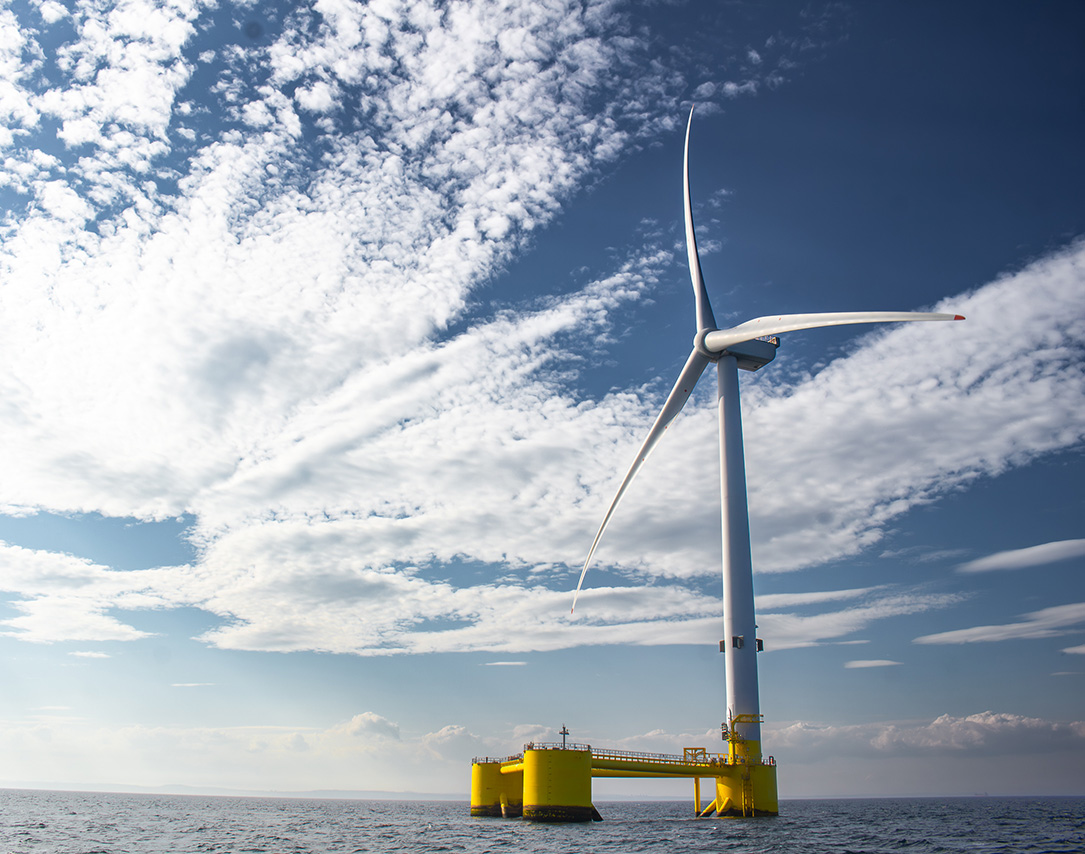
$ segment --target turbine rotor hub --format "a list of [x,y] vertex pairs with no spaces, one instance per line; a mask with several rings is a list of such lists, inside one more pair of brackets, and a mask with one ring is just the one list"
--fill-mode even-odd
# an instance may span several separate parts
[[698,331],[693,340],[693,346],[696,351],[708,359],[713,362],[718,362],[722,355],[722,351],[713,351],[708,348],[705,342],[707,335],[718,330],[714,328],[707,327]]

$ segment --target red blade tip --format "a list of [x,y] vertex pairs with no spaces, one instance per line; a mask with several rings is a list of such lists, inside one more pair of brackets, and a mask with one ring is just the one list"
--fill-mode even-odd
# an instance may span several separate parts
[[957,320],[965,320],[965,317],[962,315],[955,315],[953,319],[956,321]]

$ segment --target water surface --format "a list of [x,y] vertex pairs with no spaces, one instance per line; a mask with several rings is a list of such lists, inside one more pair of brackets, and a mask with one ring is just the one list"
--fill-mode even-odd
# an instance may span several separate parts
[[133,854],[137,852],[245,852],[274,854],[343,852],[523,852],[546,854],[593,854],[597,852],[731,852],[778,854],[875,854],[963,852],[970,854],[1015,854],[1021,852],[1080,854],[1085,851],[1085,798],[991,798],[819,800],[782,801],[780,817],[760,819],[694,819],[690,802],[598,802],[604,822],[572,825],[545,825],[516,820],[471,818],[466,801],[381,801],[216,797],[0,790],[0,853],[7,854]]

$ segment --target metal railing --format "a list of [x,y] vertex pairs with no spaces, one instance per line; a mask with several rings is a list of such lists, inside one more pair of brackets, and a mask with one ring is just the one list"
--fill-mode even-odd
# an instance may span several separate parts
[[504,762],[518,761],[522,759],[522,754],[516,754],[503,757],[474,757],[471,764],[505,763]]
[[[591,751],[591,745],[570,742],[564,743],[530,742],[524,745],[524,751],[533,750],[568,750]],[[471,760],[473,764],[516,762],[523,760],[525,754],[521,753],[501,757],[476,757]]]
[[[591,752],[593,758],[632,762],[649,761],[680,765],[730,765],[727,755],[708,752],[699,748],[688,749],[685,755],[668,754],[610,749],[592,749],[589,744],[567,743],[538,743],[530,742],[524,746],[524,750],[586,750]],[[523,760],[523,753],[500,757],[474,757],[472,764],[516,762]],[[775,765],[774,756],[767,756],[758,764]]]
[[587,744],[569,742],[567,743],[542,743],[530,742],[524,745],[524,750],[567,750],[592,751],[591,745]]
[[592,751],[593,758],[601,758],[622,761],[636,762],[645,760],[679,765],[702,764],[726,764],[726,757],[719,754],[709,754],[705,753],[691,760],[685,756],[670,754],[605,749]]

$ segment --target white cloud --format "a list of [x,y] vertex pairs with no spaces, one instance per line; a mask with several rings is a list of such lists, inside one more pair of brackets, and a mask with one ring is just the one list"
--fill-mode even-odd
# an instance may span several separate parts
[[371,712],[366,712],[354,716],[351,720],[341,727],[342,731],[352,736],[359,737],[370,737],[374,736],[396,740],[400,740],[400,729],[398,725],[384,717]]
[[302,108],[315,113],[326,113],[331,111],[339,94],[338,90],[324,81],[317,80],[309,87],[296,90],[295,97]]
[[863,597],[861,602],[843,609],[812,614],[767,612],[758,612],[759,633],[766,639],[766,651],[812,646],[844,639],[849,635],[864,631],[879,621],[905,615],[924,613],[958,604],[964,598],[956,594],[904,593],[888,590],[883,592]]
[[777,389],[762,383],[749,390],[750,415],[744,417],[756,566],[766,570],[784,570],[856,553],[881,539],[887,523],[909,509],[935,500],[943,493],[1025,463],[1042,453],[1081,443],[1085,426],[1076,414],[1085,402],[1085,376],[1080,355],[1085,339],[1085,243],[1079,243],[962,297],[945,299],[940,310],[959,309],[969,320],[952,324],[909,324],[875,334],[854,352],[797,386]]
[[[1079,413],[1085,404],[1085,371],[1080,353],[1085,343],[1085,243],[1080,242],[963,296],[945,300],[941,310],[960,309],[969,319],[962,323],[905,324],[874,333],[813,377],[775,384],[771,373],[743,389],[743,419],[754,566],[761,572],[781,572],[814,566],[858,554],[878,543],[897,518],[946,494],[1028,462],[1043,453],[1079,445],[1085,432]],[[617,565],[664,575],[694,575],[718,565],[719,500],[714,479],[702,477],[702,459],[689,448],[715,453],[715,412],[696,392],[628,493],[596,555],[597,566]],[[619,448],[597,440],[596,450],[612,472],[625,471],[656,413],[656,404],[618,415],[633,425]],[[604,508],[617,484],[599,483],[597,502]],[[676,518],[666,497],[684,496],[682,518]]]
[[[352,727],[349,721],[322,728],[307,726],[188,727],[98,726],[73,718],[43,716],[33,722],[6,720],[0,730],[0,749],[5,757],[1,785],[62,781],[88,786],[112,784],[120,778],[135,786],[207,785],[206,768],[216,768],[216,787],[246,791],[367,790],[465,793],[467,766],[473,756],[504,756],[520,751],[526,742],[553,741],[556,733],[548,726],[522,723],[482,737],[453,722],[427,732],[394,736],[399,726],[379,715],[368,713],[354,717],[379,723],[383,732]],[[782,792],[818,793],[803,782],[808,766],[821,772],[822,794],[828,784],[833,795],[860,794],[856,781],[871,773],[894,782],[876,791],[889,794],[923,790],[914,780],[930,782],[932,769],[940,776],[938,792],[972,793],[982,775],[957,772],[985,758],[1004,764],[1011,756],[1025,773],[1028,756],[1040,757],[1041,768],[1079,782],[1085,746],[1085,722],[1060,722],[1006,713],[986,712],[967,716],[944,715],[934,720],[879,722],[848,726],[797,723],[766,726],[764,743],[780,762]],[[700,746],[714,752],[722,748],[718,730],[682,732],[655,730],[641,733],[586,732],[575,737],[594,746],[681,755],[683,747]],[[1014,777],[1006,794],[1045,790],[1042,773],[1038,778]],[[870,767],[849,766],[853,776],[838,777],[840,761],[889,762]],[[652,787],[640,780],[631,791],[643,795]],[[921,763],[919,770],[908,767],[913,759]]]
[[45,0],[39,3],[39,10],[43,19],[47,24],[51,24],[69,15],[68,10],[63,5],[55,0]]
[[[119,610],[198,606],[224,619],[204,640],[237,649],[316,649],[369,654],[482,649],[500,654],[592,643],[677,643],[715,637],[719,602],[682,585],[718,565],[718,494],[688,446],[715,448],[713,415],[695,398],[627,499],[598,557],[628,584],[586,591],[585,614],[567,620],[569,578],[622,471],[654,416],[661,389],[655,385],[585,401],[575,385],[585,355],[606,347],[619,309],[648,295],[673,255],[650,244],[605,274],[527,311],[466,319],[485,284],[600,166],[638,138],[676,125],[673,71],[655,66],[631,76],[642,45],[617,32],[615,6],[599,1],[571,16],[564,4],[455,4],[439,11],[408,5],[391,18],[371,3],[323,2],[296,10],[268,49],[199,44],[202,5],[128,2],[75,7],[76,39],[57,56],[58,81],[24,60],[42,52],[10,11],[0,13],[10,127],[32,133],[41,113],[58,122],[69,149],[59,158],[32,136],[0,179],[38,202],[10,219],[0,253],[3,374],[0,378],[0,505],[11,512],[80,511],[153,519],[192,513],[200,553],[196,565],[123,573],[65,556],[4,548],[18,615],[5,623],[13,635],[35,641],[145,638]],[[802,568],[856,553],[877,541],[898,515],[949,490],[1081,440],[1083,304],[1080,243],[954,302],[968,323],[877,334],[813,378],[747,388],[747,451],[757,566],[768,571]],[[879,620],[952,604],[953,598],[870,589],[764,599],[770,650],[838,640]],[[194,70],[190,55],[222,67],[205,103],[177,103]],[[453,576],[460,561],[502,566],[509,576],[485,583]],[[666,498],[688,494],[696,510],[677,520]],[[303,146],[307,134],[320,140],[319,158]]]
[[104,165],[122,163],[145,172],[152,160],[168,151],[160,142],[166,139],[174,97],[191,72],[180,53],[195,30],[192,22],[201,9],[199,2],[178,2],[165,5],[138,0],[124,0],[112,5],[78,6],[73,20],[81,38],[62,47],[57,56],[58,64],[71,75],[65,85],[47,89],[35,99],[39,109],[62,123],[56,135],[70,147],[92,145],[100,149]]
[[60,641],[130,641],[148,637],[150,633],[138,630],[102,612],[112,604],[104,596],[96,606],[81,598],[66,599],[56,596],[12,603],[15,608],[22,612],[22,616],[7,619],[0,622],[16,631],[4,631],[0,634],[17,637],[21,640],[48,643]]
[[58,181],[53,181],[43,184],[39,189],[39,201],[43,209],[57,219],[64,221],[74,221],[81,224],[91,217],[93,211],[90,205],[78,194],[68,186]]
[[[11,10],[4,8],[0,10],[0,152],[14,146],[16,139],[25,136],[28,130],[36,126],[41,116],[33,103],[33,93],[26,85],[40,63],[37,48],[21,28],[18,20]],[[3,178],[3,173],[17,166],[19,160],[8,160],[0,171],[0,187],[9,182]]]
[[759,612],[775,609],[817,604],[841,600],[848,600],[865,597],[885,588],[881,587],[868,587],[839,590],[777,594],[763,594],[756,597],[756,607]]
[[956,644],[1013,640],[1050,638],[1081,631],[1085,620],[1085,603],[1072,603],[1047,608],[1026,614],[1021,622],[999,625],[979,626],[917,637],[913,642],[923,644]]
[[[655,612],[647,632],[635,609],[597,611],[594,618],[618,624],[585,626],[576,632],[554,632],[565,609],[565,593],[519,586],[463,589],[386,569],[390,561],[451,561],[463,552],[462,529],[477,531],[470,555],[474,559],[530,565],[578,560],[587,532],[581,484],[595,482],[600,493],[609,491],[609,473],[620,468],[631,433],[623,425],[652,415],[629,395],[615,395],[593,408],[574,404],[537,376],[553,353],[526,349],[602,315],[615,298],[635,295],[638,276],[630,271],[516,322],[503,319],[443,345],[443,361],[423,352],[406,360],[399,374],[363,373],[317,405],[308,405],[263,441],[264,448],[200,498],[205,528],[202,564],[197,572],[161,570],[153,579],[158,603],[195,603],[232,620],[206,637],[217,644],[248,649],[327,649],[380,652],[440,649],[542,650],[572,643],[681,641],[711,636],[718,603],[674,590],[675,609]],[[819,548],[802,553],[805,563],[855,551],[878,536],[879,525],[947,486],[932,479],[946,470],[935,461],[875,474],[861,490],[797,491],[816,482],[815,469],[792,450],[802,435],[784,435],[785,460],[765,463],[792,466],[787,477],[768,478],[789,498],[788,510],[805,542],[817,540]],[[626,527],[607,544],[609,559],[637,550],[626,562],[645,571],[684,574],[713,562],[691,530],[714,528],[711,508],[678,527],[652,499],[673,480],[687,490],[698,481],[679,463],[645,471],[646,490],[630,496]],[[771,598],[761,604],[772,650],[840,638],[881,618],[953,604],[954,597],[899,597],[868,606],[819,615],[775,614]],[[398,610],[387,612],[362,604],[308,604],[305,614],[279,598],[297,587],[297,578],[321,578],[329,593],[341,584],[394,596]],[[834,442],[829,424],[823,432],[809,418],[799,423],[821,441],[819,465],[859,469],[865,443]],[[501,610],[508,596],[537,611],[518,646],[512,642]],[[237,370],[261,370],[268,347],[253,339],[224,355]],[[794,419],[767,417],[780,398],[755,395],[751,418],[786,424]],[[451,618],[464,623],[463,628],[419,631],[418,620]],[[53,623],[25,602],[22,630]],[[856,356],[869,362],[894,335],[869,342]],[[711,420],[694,412],[681,429],[711,429]],[[954,446],[943,438],[938,453],[975,454],[976,447]],[[480,367],[504,359],[509,371],[500,379]],[[877,407],[854,401],[855,413],[880,419]],[[474,499],[468,507],[451,499],[469,486]],[[270,498],[273,514],[245,516]],[[373,485],[380,484],[380,503],[363,503]],[[87,600],[100,620],[107,597]],[[449,402],[425,417],[414,416],[444,397]],[[486,468],[460,463],[478,458],[483,446]],[[974,474],[959,465],[953,477],[966,480]],[[783,403],[811,393],[801,385]],[[828,372],[847,375],[847,360]],[[258,567],[238,577],[232,566]],[[595,436],[595,446],[583,447],[582,435]],[[1012,440],[1013,456],[1021,456],[1023,444]],[[779,563],[776,569],[795,565],[797,555]],[[864,418],[853,415],[840,421],[850,426]],[[763,473],[750,484],[756,497]],[[381,406],[365,408],[365,400],[381,400]],[[857,529],[851,519],[874,520]]]
[[325,728],[292,725],[220,727],[98,726],[72,717],[43,716],[31,722],[6,720],[0,728],[0,748],[5,758],[0,785],[58,782],[94,787],[115,785],[118,779],[135,786],[208,786],[207,768],[216,768],[214,787],[252,792],[287,791],[368,790],[399,792],[465,792],[465,772],[473,755],[506,755],[515,743],[507,732],[493,738],[475,736],[460,724],[448,724],[430,732],[400,736],[398,725],[370,712]]
[[845,662],[844,668],[849,669],[857,669],[878,668],[901,665],[901,662],[883,659],[873,659],[871,660],[853,660]]
[[[676,586],[593,588],[583,592],[583,609],[574,617],[569,616],[570,593],[512,581],[462,586],[431,579],[418,570],[371,569],[365,551],[372,534],[380,537],[389,520],[302,526],[250,528],[217,539],[199,565],[120,572],[69,556],[3,545],[0,554],[6,572],[0,576],[0,587],[20,596],[12,603],[23,615],[4,621],[11,636],[42,643],[63,640],[134,640],[147,636],[108,611],[194,606],[226,619],[201,637],[205,642],[231,649],[292,651],[312,649],[368,655],[482,650],[509,653],[605,644],[661,645],[714,643],[719,631],[720,601]],[[960,600],[958,596],[901,592],[885,587],[763,597],[760,623],[770,651],[837,641],[885,619],[946,607]],[[222,559],[248,568],[240,574]]]
[[[854,725],[831,725],[809,722],[767,723],[763,735],[763,744],[779,760],[781,787],[791,788],[791,776],[799,764],[812,763],[824,766],[831,759],[847,758],[872,760],[922,758],[929,772],[932,758],[940,755],[956,762],[969,758],[994,757],[1005,761],[1005,757],[1035,753],[1045,755],[1050,763],[1052,753],[1064,753],[1071,763],[1085,753],[1085,721],[1057,721],[1006,713],[986,712],[961,716],[942,715],[932,720],[880,721]],[[588,733],[582,738],[596,746],[638,751],[681,755],[684,747],[704,747],[713,753],[722,749],[719,730],[696,732],[671,732],[657,730],[616,738],[606,734]],[[541,727],[536,739],[549,741],[551,733]],[[879,766],[879,774],[892,774],[893,765]],[[845,790],[856,794],[855,787]]]
[[988,712],[963,716],[942,715],[932,721],[892,722],[839,726],[799,723],[770,727],[766,739],[782,762],[789,756],[799,759],[835,752],[851,755],[935,755],[943,753],[1001,756],[1038,752],[1048,753],[1065,750],[1079,752],[1085,749],[1085,721],[1059,722],[1013,714]]
[[942,716],[925,726],[917,727],[888,726],[871,741],[877,750],[892,751],[907,751],[917,749],[929,752],[946,750],[959,751],[999,751],[1011,753],[1035,750],[1050,751],[1060,749],[1064,746],[1080,748],[1085,737],[1085,722],[1062,723],[1010,714],[997,714],[989,711],[964,717]]
[[1001,552],[961,564],[958,568],[959,572],[971,573],[998,570],[1011,570],[1043,565],[1085,556],[1085,539],[1074,539],[1047,543],[1025,548]]
[[745,95],[750,95],[754,94],[758,91],[759,85],[757,81],[751,80],[746,80],[741,83],[737,83],[733,81],[728,81],[723,84],[722,89],[725,96],[729,98],[736,98]]
[[[184,584],[173,579],[183,579],[187,567],[178,567],[131,572],[119,572],[81,558],[39,550],[31,550],[0,542],[0,589],[19,595],[11,604],[21,615],[0,622],[14,630],[0,633],[29,641],[49,643],[60,641],[128,641],[149,637],[150,633],[136,629],[109,612],[118,609],[139,610],[178,606],[189,601],[183,592]],[[96,653],[72,653],[86,657],[109,657]]]
[[[392,377],[399,353],[410,354],[463,311],[469,291],[491,274],[516,244],[485,239],[488,222],[525,230],[548,220],[592,164],[588,152],[619,132],[607,123],[586,125],[562,107],[561,68],[543,75],[497,67],[493,74],[511,74],[491,108],[531,116],[531,123],[494,123],[487,111],[452,122],[382,106],[382,142],[360,133],[329,136],[326,167],[314,172],[302,196],[284,178],[268,180],[268,168],[289,176],[294,152],[291,112],[274,93],[258,93],[235,111],[269,130],[244,142],[229,134],[198,152],[180,183],[183,194],[167,211],[113,160],[119,155],[95,128],[111,119],[155,142],[163,135],[172,93],[160,98],[166,119],[149,108],[129,117],[117,106],[99,109],[115,88],[140,98],[143,86],[83,81],[77,58],[108,50],[88,35],[70,55],[80,86],[50,89],[42,102],[98,155],[81,159],[80,171],[95,182],[89,196],[97,204],[131,203],[121,215],[101,222],[98,235],[77,230],[54,215],[77,211],[70,187],[38,217],[26,218],[11,235],[0,263],[7,283],[5,309],[21,302],[20,334],[10,339],[19,414],[49,428],[33,438],[40,450],[24,477],[46,476],[39,495],[20,499],[37,506],[100,506],[105,512],[157,517],[191,508],[195,493],[215,488],[238,461],[262,457],[260,443],[281,429],[284,413],[316,411],[323,395],[364,370]],[[308,66],[273,72],[286,81],[307,73],[350,75],[340,61],[380,62],[382,53],[338,55],[335,43],[301,54]],[[560,10],[540,9],[532,27],[570,48],[577,36]],[[434,99],[423,67],[383,92]],[[482,30],[464,30],[480,42],[503,29],[502,17],[479,12]],[[134,483],[138,479],[148,486],[107,499],[91,482]],[[61,458],[85,474],[65,486],[50,474]],[[179,38],[166,51],[140,59],[143,66],[174,66]],[[463,58],[458,41],[434,35],[452,62]],[[329,16],[364,11],[356,4],[324,5]],[[408,63],[438,60],[414,57],[408,43],[396,46]],[[416,27],[406,20],[396,35],[408,41]],[[133,169],[142,170],[160,154],[150,151]],[[403,140],[421,131],[418,144],[404,150]],[[124,139],[123,152],[135,151],[137,140]],[[115,430],[118,413],[127,429]],[[161,85],[178,87],[166,74]]]

